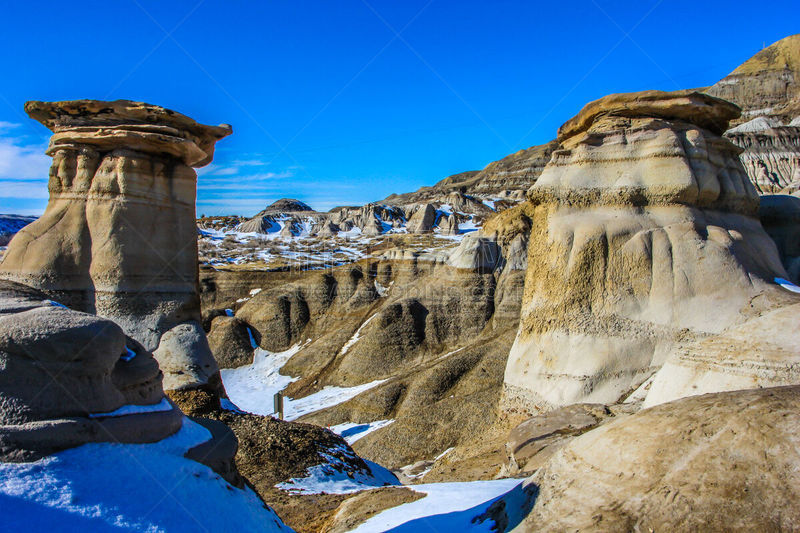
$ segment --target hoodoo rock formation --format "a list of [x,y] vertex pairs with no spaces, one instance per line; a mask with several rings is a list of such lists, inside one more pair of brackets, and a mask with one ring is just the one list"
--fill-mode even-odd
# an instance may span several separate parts
[[61,102],[27,102],[26,112],[54,132],[47,153],[53,158],[49,184],[50,199],[44,215],[14,236],[0,266],[0,278],[37,288],[68,307],[115,320],[125,332],[155,354],[165,375],[165,389],[204,386],[218,379],[218,371],[200,323],[195,212],[196,174],[192,167],[204,166],[212,160],[215,142],[231,133],[230,126],[207,126],[166,108],[124,100],[110,102],[80,100]]
[[[740,112],[735,105],[698,92],[651,92],[611,95],[591,103],[559,129],[559,148],[527,196],[534,206],[520,328],[506,367],[504,401],[506,408],[534,412],[579,402],[617,403],[657,371],[678,344],[702,339],[791,302],[772,279],[787,276],[775,245],[758,222],[758,197],[738,158],[740,150],[720,135]],[[753,375],[754,386],[773,383]],[[704,392],[718,391],[710,384]]]

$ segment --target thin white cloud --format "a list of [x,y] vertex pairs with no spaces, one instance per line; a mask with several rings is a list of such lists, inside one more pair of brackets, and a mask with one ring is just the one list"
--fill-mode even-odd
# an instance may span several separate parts
[[0,121],[0,132],[3,132],[8,130],[17,128],[21,126],[21,124],[4,121]]
[[[24,181],[18,180],[9,180],[0,178],[0,198],[4,198],[46,200],[49,196],[47,185],[47,181],[36,181],[28,180]],[[3,209],[0,212],[7,212],[7,210]]]
[[[0,179],[27,180],[39,180],[48,178],[50,158],[44,154],[45,147],[41,144],[29,144],[20,139],[12,137],[0,137]],[[0,132],[2,132],[2,125],[7,123],[0,123]]]

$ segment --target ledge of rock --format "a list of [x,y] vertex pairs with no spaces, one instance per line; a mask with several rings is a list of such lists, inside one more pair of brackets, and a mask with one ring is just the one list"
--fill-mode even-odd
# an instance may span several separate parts
[[525,532],[586,531],[788,531],[797,529],[800,522],[800,449],[797,445],[796,429],[800,423],[800,386],[718,393],[689,398],[661,405],[606,424],[577,438],[560,450],[524,484],[496,502],[482,518],[493,517],[501,531]]

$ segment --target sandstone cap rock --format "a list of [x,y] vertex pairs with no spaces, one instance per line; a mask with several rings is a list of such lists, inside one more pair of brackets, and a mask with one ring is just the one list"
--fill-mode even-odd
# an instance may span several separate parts
[[729,121],[739,117],[741,113],[739,107],[732,103],[700,92],[689,90],[669,92],[653,90],[639,92],[611,94],[589,103],[574,117],[563,124],[558,131],[558,142],[588,130],[597,118],[604,116],[614,116],[630,118],[653,117],[671,120],[680,120],[694,124],[720,135],[727,129]]
[[159,106],[127,100],[106,101],[90,100],[74,100],[53,102],[30,101],[25,104],[25,109],[30,117],[40,122],[53,132],[48,153],[53,152],[57,147],[74,143],[87,144],[103,148],[115,148],[121,145],[150,153],[165,153],[182,158],[187,165],[198,167],[208,164],[213,158],[215,142],[232,133],[231,125],[209,126],[200,124],[185,115]]

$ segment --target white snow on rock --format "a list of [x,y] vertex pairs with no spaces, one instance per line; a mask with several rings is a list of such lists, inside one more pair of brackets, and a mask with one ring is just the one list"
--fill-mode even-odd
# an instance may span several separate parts
[[[259,348],[255,348],[253,363],[234,369],[222,369],[220,372],[225,389],[231,402],[241,410],[255,414],[267,416],[274,414],[273,399],[275,393],[282,391],[291,383],[299,378],[281,374],[280,369],[304,346],[299,344],[283,352],[272,352]],[[371,382],[351,387],[342,387],[328,386],[315,393],[301,399],[284,398],[284,416],[286,420],[294,420],[302,416],[346,401],[384,382],[386,380],[376,380]]]
[[494,524],[491,520],[473,522],[473,519],[483,514],[493,502],[522,483],[520,479],[503,479],[499,480],[440,483],[413,485],[407,487],[417,492],[426,493],[425,497],[419,500],[388,509],[372,517],[354,529],[351,533],[380,533],[390,531],[394,533],[418,533],[429,532],[490,533]]
[[800,286],[798,286],[793,283],[792,282],[782,278],[774,278],[774,281],[779,285],[788,291],[796,293],[800,293]]
[[332,426],[328,429],[343,437],[347,443],[351,445],[367,435],[377,430],[387,426],[393,423],[395,419],[382,420],[366,423],[358,423],[348,422]]
[[300,399],[285,398],[284,405],[285,419],[291,421],[307,414],[312,413],[345,402],[366,391],[387,381],[385,380],[377,380],[367,383],[351,387],[345,387],[327,386],[315,393]]
[[740,133],[761,131],[769,129],[783,126],[783,123],[778,119],[771,117],[766,117],[760,116],[730,129],[727,133]]
[[[302,478],[292,478],[288,481],[279,484],[275,487],[295,494],[346,494],[367,489],[400,484],[395,475],[385,468],[375,463],[364,460],[368,467],[369,471],[361,470],[351,471],[351,467],[341,459],[336,456],[326,453],[322,453],[325,463],[311,467],[306,470],[306,476]],[[342,447],[335,450],[353,460],[357,457],[349,450]]]
[[364,321],[354,334],[345,344],[340,351],[340,355],[345,355],[353,345],[360,339],[360,335],[363,329],[377,314],[374,314]]
[[220,373],[226,391],[231,401],[242,410],[261,415],[273,415],[273,397],[275,393],[281,391],[298,378],[283,375],[279,372],[286,362],[301,349],[302,345],[298,344],[282,352],[272,352],[259,348],[254,349],[253,363],[234,369],[222,369]]
[[154,444],[94,443],[63,451],[31,463],[0,463],[0,513],[3,531],[113,532],[132,531],[181,533],[200,531],[242,531],[268,533],[288,533],[292,531],[248,488],[243,490],[233,487],[206,466],[183,457],[187,450],[208,440],[211,436],[206,429],[185,418],[183,428],[176,434]]
[[89,414],[89,418],[95,418],[116,417],[134,414],[152,413],[155,412],[169,411],[173,409],[172,404],[164,397],[159,403],[151,405],[125,405],[113,411],[104,413],[95,413]]

